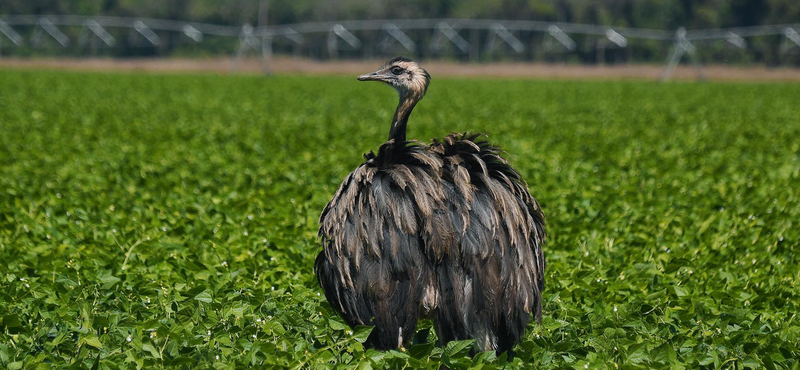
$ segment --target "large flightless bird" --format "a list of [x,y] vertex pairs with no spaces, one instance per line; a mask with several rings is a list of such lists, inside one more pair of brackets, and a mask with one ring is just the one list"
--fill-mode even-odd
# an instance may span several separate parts
[[501,155],[501,150],[476,134],[453,134],[427,145],[406,139],[406,128],[411,111],[425,95],[431,76],[410,58],[398,57],[390,61],[377,71],[359,76],[358,81],[382,81],[397,90],[400,100],[392,120],[388,141],[381,145],[377,154],[365,154],[366,161],[347,176],[321,214],[319,236],[323,247],[313,266],[328,301],[350,326],[363,325],[375,326],[365,345],[384,350],[405,347],[411,341],[419,318],[431,318],[440,342],[474,339],[478,350],[510,351],[520,339],[532,315],[541,323],[545,260],[542,247],[545,243],[544,216],[537,201],[530,195],[526,183]]

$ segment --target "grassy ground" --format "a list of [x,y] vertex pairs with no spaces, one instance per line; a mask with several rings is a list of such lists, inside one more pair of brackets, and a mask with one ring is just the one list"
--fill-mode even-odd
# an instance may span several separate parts
[[312,273],[318,215],[345,175],[384,140],[397,95],[384,85],[357,83],[354,78],[175,76],[6,71],[0,75],[0,367],[134,368],[138,367],[237,368],[252,366],[287,368],[326,368],[345,364],[351,368],[467,366],[542,368],[798,368],[800,353],[800,258],[797,253],[800,228],[800,85],[719,84],[620,82],[562,82],[436,79],[412,117],[408,136],[424,140],[460,130],[488,132],[491,140],[504,147],[548,215],[547,277],[544,325],[531,325],[513,361],[484,353],[470,359],[466,342],[440,348],[421,343],[403,352],[364,351],[360,343],[369,329],[349,330],[321,296]]

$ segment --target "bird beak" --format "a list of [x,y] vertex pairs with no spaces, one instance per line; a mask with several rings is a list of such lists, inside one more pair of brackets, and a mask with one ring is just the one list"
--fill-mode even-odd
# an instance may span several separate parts
[[389,77],[383,70],[379,70],[371,73],[365,74],[358,76],[358,80],[361,81],[381,81],[386,82]]

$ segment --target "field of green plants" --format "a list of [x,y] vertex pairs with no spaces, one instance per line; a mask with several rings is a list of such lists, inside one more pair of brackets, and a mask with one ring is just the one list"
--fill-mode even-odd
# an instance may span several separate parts
[[547,275],[543,325],[531,324],[513,359],[488,353],[470,354],[470,341],[439,347],[429,321],[419,326],[429,337],[402,351],[376,352],[362,347],[370,328],[347,328],[321,295],[312,271],[313,259],[320,249],[316,237],[318,215],[345,176],[386,138],[397,94],[378,83],[358,83],[354,77],[246,76],[111,74],[1,70],[0,83],[0,368],[260,368],[321,369],[440,368],[623,368],[799,369],[800,365],[800,255],[800,84],[604,82],[436,79],[410,119],[409,137],[426,141],[456,131],[482,131],[506,150],[548,217]]

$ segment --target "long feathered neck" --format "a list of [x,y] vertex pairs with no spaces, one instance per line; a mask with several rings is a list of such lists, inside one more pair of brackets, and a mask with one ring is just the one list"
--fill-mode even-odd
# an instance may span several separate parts
[[389,136],[389,140],[394,139],[394,143],[401,143],[406,141],[406,131],[408,119],[412,111],[419,100],[414,94],[405,94],[400,96],[400,101],[395,112],[392,123]]

